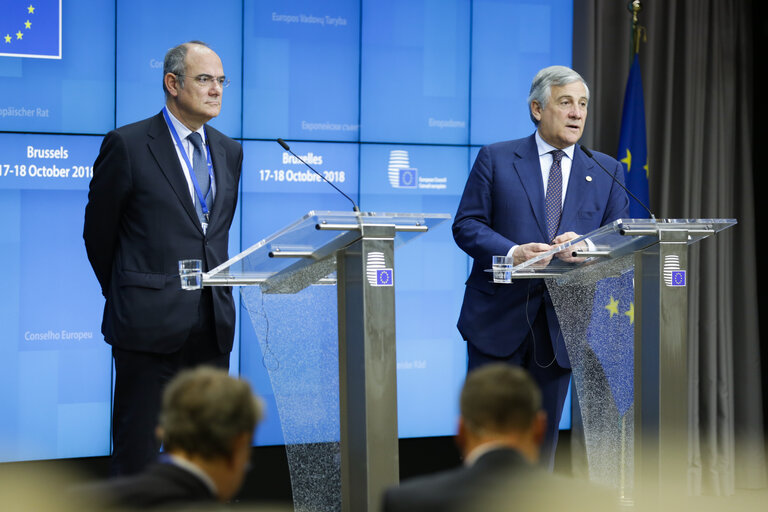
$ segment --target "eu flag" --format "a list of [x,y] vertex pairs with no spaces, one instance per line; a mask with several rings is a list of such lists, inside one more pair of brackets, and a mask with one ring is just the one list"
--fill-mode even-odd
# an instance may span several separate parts
[[17,57],[61,59],[61,0],[0,0],[0,57]]
[[[649,193],[646,130],[642,82],[638,56],[636,53],[629,75],[625,93],[618,156],[618,160],[623,163],[625,172],[625,184],[630,191],[647,206],[649,202]],[[647,211],[631,197],[629,210],[631,218],[648,218]]]
[[598,282],[595,292],[591,320],[587,330],[587,340],[602,368],[621,418],[632,408],[634,385],[633,375],[634,359],[634,295],[633,282],[634,272],[630,271],[619,277],[606,278]]

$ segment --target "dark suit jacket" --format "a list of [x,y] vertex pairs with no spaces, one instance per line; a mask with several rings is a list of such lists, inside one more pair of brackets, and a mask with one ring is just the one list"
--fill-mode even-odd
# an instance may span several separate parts
[[[510,356],[526,338],[528,321],[532,322],[543,301],[545,301],[549,330],[558,364],[569,369],[570,364],[551,300],[539,280],[520,280],[510,285],[494,284],[484,270],[490,268],[493,255],[506,255],[512,246],[533,242],[547,243],[543,184],[535,135],[526,138],[493,144],[482,148],[469,175],[453,224],[453,233],[457,245],[474,259],[472,271],[467,281],[458,327],[464,339],[486,354],[499,357]],[[628,214],[628,200],[625,192],[576,146],[558,234],[570,231],[583,235]],[[593,152],[595,158],[623,184],[623,168],[616,160],[602,153]]]
[[[240,144],[206,125],[215,177],[216,193],[207,234],[203,232],[167,125],[161,113],[153,117],[112,131],[106,135],[95,163],[85,214],[84,236],[87,253],[106,300],[102,328],[106,341],[119,348],[159,353],[172,353],[179,349],[198,320],[201,291],[181,290],[177,262],[182,259],[201,259],[206,271],[228,260],[228,234],[236,206],[243,153]],[[213,311],[218,345],[223,353],[232,349],[235,314],[231,288],[212,287]]]
[[544,474],[540,470],[532,466],[516,450],[501,448],[483,454],[472,466],[464,466],[451,470],[405,481],[398,487],[389,488],[383,496],[383,512],[434,512],[472,510],[475,504],[486,497],[494,488],[497,480],[512,483],[521,478],[528,478],[532,475]]
[[217,502],[217,498],[197,476],[175,465],[162,463],[152,465],[140,474],[108,480],[80,488],[74,492],[80,497],[87,499],[104,508],[132,510],[147,509],[185,509],[194,505],[205,506],[209,505],[214,506]]
[[617,510],[615,492],[594,486],[586,481],[579,481],[547,472],[537,465],[530,465],[519,452],[509,448],[496,448],[480,456],[472,466],[467,466],[403,482],[400,486],[388,489],[383,495],[383,512],[506,512],[601,511]]

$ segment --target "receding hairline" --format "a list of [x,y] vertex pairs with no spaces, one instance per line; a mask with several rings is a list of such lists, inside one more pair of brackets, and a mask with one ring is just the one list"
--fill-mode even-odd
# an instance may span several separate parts
[[550,99],[556,100],[565,97],[575,97],[571,94],[561,94],[557,96],[554,95],[554,88],[565,88],[573,84],[580,84],[583,90],[583,94],[574,98],[579,99],[589,100],[586,84],[581,80],[575,79],[577,80],[560,85],[551,84],[550,89]]

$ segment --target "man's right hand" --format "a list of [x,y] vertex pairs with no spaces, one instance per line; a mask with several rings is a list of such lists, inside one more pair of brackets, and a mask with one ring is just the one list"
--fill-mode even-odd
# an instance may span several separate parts
[[[514,265],[519,265],[530,259],[535,257],[552,249],[552,246],[542,243],[528,243],[517,246],[514,251],[513,256]],[[538,265],[545,266],[551,261],[551,256],[542,260],[536,264]]]

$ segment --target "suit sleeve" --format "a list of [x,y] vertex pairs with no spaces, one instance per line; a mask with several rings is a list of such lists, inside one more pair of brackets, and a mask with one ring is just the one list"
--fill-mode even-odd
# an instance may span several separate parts
[[[629,218],[629,200],[626,192],[615,182],[611,181],[611,187],[605,213],[600,226],[608,224],[619,218]],[[613,174],[617,181],[624,185],[624,170],[622,165],[614,159],[610,159],[614,166]]]
[[488,146],[481,149],[470,173],[456,214],[452,229],[455,241],[460,248],[477,261],[488,261],[488,267],[491,263],[490,258],[493,255],[506,255],[511,248],[517,244],[493,230],[494,176],[493,160]]
[[102,289],[102,294],[106,296],[109,289],[113,263],[117,249],[119,229],[123,211],[131,189],[130,156],[124,139],[118,132],[112,131],[105,136],[98,156],[93,169],[93,176],[89,185],[88,203],[86,204],[83,236],[89,260]]

